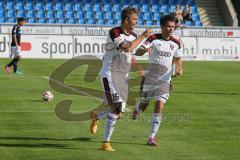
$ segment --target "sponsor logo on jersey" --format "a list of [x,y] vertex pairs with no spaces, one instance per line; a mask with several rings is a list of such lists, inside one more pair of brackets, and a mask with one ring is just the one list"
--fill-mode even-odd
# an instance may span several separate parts
[[171,57],[171,53],[169,52],[159,51],[158,54],[159,56],[170,57]]

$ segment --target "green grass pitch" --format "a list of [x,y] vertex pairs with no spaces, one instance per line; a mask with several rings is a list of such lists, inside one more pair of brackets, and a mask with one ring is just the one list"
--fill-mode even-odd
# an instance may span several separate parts
[[[153,110],[153,102],[149,107],[145,113],[143,113],[140,120],[136,122],[129,120],[129,113],[121,120],[117,124],[112,139],[112,145],[116,152],[110,153],[98,150],[101,144],[103,133],[103,128],[104,120],[100,121],[98,133],[95,135],[90,135],[89,128],[90,121],[83,121],[69,122],[61,120],[55,116],[55,105],[64,99],[69,99],[74,101],[70,109],[74,113],[82,113],[94,108],[101,103],[99,100],[85,96],[62,94],[51,89],[47,80],[42,76],[49,76],[58,67],[67,60],[43,60],[23,59],[20,63],[20,70],[25,74],[17,76],[5,74],[4,66],[10,59],[0,59],[0,160],[64,160],[68,159],[75,160],[157,160],[240,160],[240,62],[184,62],[184,76],[172,79],[176,88],[172,93],[168,102],[165,107],[165,116],[157,136],[160,147],[150,147],[145,145],[149,134],[150,124],[150,117]],[[86,66],[82,66],[75,70],[66,78],[65,82],[77,86],[83,86],[101,90],[99,78],[95,81],[90,83],[83,81],[83,75],[85,74]],[[54,98],[52,102],[46,103],[41,100],[42,91],[50,89],[54,94]],[[128,106],[130,111],[134,106]],[[136,73],[131,74],[136,77]]]

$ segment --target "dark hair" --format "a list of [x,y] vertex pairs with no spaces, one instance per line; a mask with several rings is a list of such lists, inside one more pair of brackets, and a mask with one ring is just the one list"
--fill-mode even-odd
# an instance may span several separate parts
[[125,19],[130,17],[132,13],[133,14],[138,14],[138,13],[137,9],[136,9],[132,7],[127,7],[123,9],[121,15],[122,23],[123,23]]
[[24,21],[26,21],[26,19],[22,17],[21,17],[17,19],[17,23]]
[[176,22],[176,20],[175,16],[171,15],[165,15],[161,17],[160,22],[161,26],[165,26],[166,25],[168,21]]

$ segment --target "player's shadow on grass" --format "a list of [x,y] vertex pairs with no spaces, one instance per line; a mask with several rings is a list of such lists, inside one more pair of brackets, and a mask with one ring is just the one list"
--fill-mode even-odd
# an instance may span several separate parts
[[30,148],[48,148],[63,149],[72,149],[74,148],[69,148],[64,145],[58,144],[6,144],[0,143],[0,147],[12,147],[16,148],[14,147]]
[[40,100],[30,100],[30,102],[34,102],[43,103],[46,101]]
[[[28,140],[32,141],[30,140],[38,140],[55,141],[76,141],[87,142],[102,143],[102,140],[98,139],[94,139],[87,137],[74,138],[68,139],[64,139],[50,138],[46,138],[30,137],[0,137],[0,139],[7,140],[24,140],[24,141]],[[120,144],[141,145],[147,145],[144,143],[129,142],[121,141],[122,142],[116,141],[111,141],[111,143]],[[64,147],[61,149],[72,149],[70,148],[64,148]],[[61,144],[59,147],[61,148]],[[0,145],[1,147],[1,142]]]
[[78,138],[66,139],[49,138],[45,138],[41,137],[42,138],[36,137],[0,137],[0,139],[5,140],[25,140],[23,141],[30,140],[39,140],[54,141],[91,141],[91,139],[87,137]]

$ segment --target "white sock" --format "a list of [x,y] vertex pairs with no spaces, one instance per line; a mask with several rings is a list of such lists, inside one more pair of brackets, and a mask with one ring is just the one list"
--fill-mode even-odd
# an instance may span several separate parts
[[118,117],[119,116],[110,112],[107,114],[107,117],[105,125],[104,141],[105,141],[109,142],[114,129],[114,125],[116,124]]
[[105,110],[107,111],[98,112],[97,115],[97,119],[102,119],[107,116],[107,115],[109,112],[109,110]]
[[152,119],[151,133],[149,137],[152,138],[154,138],[156,136],[156,132],[157,133],[161,123],[162,118],[162,114],[154,113],[153,112]]
[[140,107],[140,103],[139,101],[136,105],[135,110],[140,113],[142,112],[141,108]]

